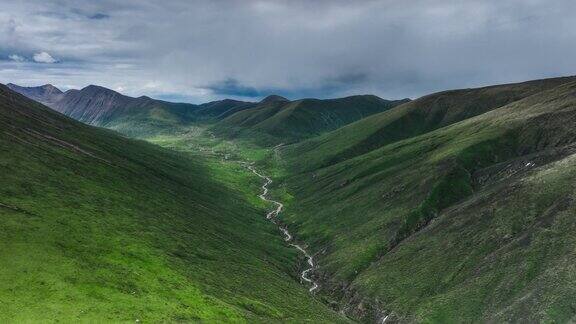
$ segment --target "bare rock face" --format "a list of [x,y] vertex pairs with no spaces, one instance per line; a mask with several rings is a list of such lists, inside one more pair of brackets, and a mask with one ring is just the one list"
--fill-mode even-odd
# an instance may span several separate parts
[[80,90],[73,89],[63,92],[51,85],[47,85],[36,87],[22,87],[10,83],[9,88],[29,98],[39,102],[63,114],[88,124],[99,126],[104,125],[115,117],[132,116],[149,111],[157,107],[169,109],[170,104],[143,96],[138,98],[129,97],[107,88],[99,86],[90,85]]
[[61,90],[50,84],[45,85],[36,87],[25,87],[19,86],[11,83],[6,85],[8,88],[25,96],[46,105],[50,106],[58,101],[62,98],[64,94]]
[[13,84],[8,84],[9,88],[31,99],[41,103],[63,114],[85,123],[98,126],[104,126],[114,118],[133,117],[139,114],[145,114],[155,109],[165,110],[168,114],[177,113],[183,114],[183,111],[192,109],[196,105],[186,104],[174,104],[157,100],[144,96],[137,98],[126,96],[107,88],[94,85],[90,85],[80,90],[73,89],[63,92],[50,84],[36,87],[24,87]]
[[68,116],[86,123],[95,125],[99,125],[111,118],[113,114],[138,104],[141,101],[148,101],[148,98],[136,98],[128,97],[109,89],[98,86],[91,85],[79,90],[68,90],[61,99],[50,107]]
[[36,87],[23,87],[13,84],[9,84],[10,89],[72,118],[91,125],[107,127],[114,123],[121,123],[126,120],[131,120],[131,124],[144,123],[156,124],[161,123],[165,125],[172,123],[176,124],[193,120],[212,119],[219,119],[244,109],[251,107],[253,103],[231,100],[216,101],[200,105],[185,103],[175,103],[158,100],[143,96],[137,98],[124,95],[110,89],[101,86],[91,85],[79,90],[74,89],[63,92],[51,85],[47,85]]

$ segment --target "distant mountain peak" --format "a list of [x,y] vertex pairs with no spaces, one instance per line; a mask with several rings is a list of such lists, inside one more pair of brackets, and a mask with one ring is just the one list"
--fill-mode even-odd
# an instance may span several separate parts
[[121,94],[114,90],[104,87],[96,85],[89,85],[79,90],[79,94],[86,97],[95,96],[114,98],[123,98],[127,100],[134,100],[137,98],[128,97]]
[[279,102],[286,102],[290,101],[286,98],[278,95],[269,95],[260,102],[262,103]]
[[46,84],[40,87],[50,91],[53,91],[62,93],[62,91],[58,88],[51,84]]
[[102,91],[111,92],[115,92],[115,91],[101,86],[95,85],[89,85],[80,90],[83,91]]
[[7,83],[9,84],[5,85],[11,89],[19,89],[38,92],[45,92],[54,94],[59,93],[63,93],[61,90],[51,84],[46,84],[41,86],[29,87],[21,86],[11,83]]
[[10,89],[34,100],[42,103],[48,105],[52,104],[57,101],[62,97],[63,93],[60,89],[50,84],[46,84],[41,86],[31,87],[25,87],[17,85],[9,82],[6,86]]

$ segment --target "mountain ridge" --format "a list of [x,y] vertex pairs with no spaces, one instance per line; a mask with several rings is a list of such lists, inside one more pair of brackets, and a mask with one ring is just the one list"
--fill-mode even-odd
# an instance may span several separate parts
[[227,116],[212,127],[212,131],[221,136],[232,138],[238,137],[256,139],[261,144],[275,144],[298,141],[331,131],[371,115],[390,109],[407,101],[407,99],[399,100],[386,100],[373,95],[358,95],[341,98],[329,99],[313,99],[309,98],[290,101],[281,100],[263,101],[251,107]]
[[[421,97],[398,106],[385,112],[379,113],[345,126],[328,134],[305,141],[291,148],[308,163],[307,169],[330,165],[371,151],[392,142],[419,135],[489,111],[544,90],[575,80],[576,76],[553,78],[475,88],[460,89],[443,91]],[[335,149],[331,142],[338,142],[339,146]],[[315,154],[318,149],[323,154]]]
[[[261,134],[259,142],[274,143],[285,141],[297,141],[330,131],[373,114],[409,101],[409,99],[395,100],[386,100],[374,95],[359,95],[330,99],[320,99],[306,98],[292,101],[277,95],[271,95],[258,102],[249,102],[227,99],[205,103],[200,105],[162,101],[143,96],[137,98],[126,96],[113,90],[97,85],[90,85],[80,89],[72,89],[42,101],[57,111],[87,124],[111,128],[131,136],[145,137],[158,132],[165,132],[170,128],[177,130],[197,122],[215,122],[211,130],[221,136],[234,137],[251,137],[255,134]],[[13,86],[16,91],[35,99],[34,94],[47,86],[25,88]],[[287,140],[279,140],[284,136]]]
[[12,90],[22,94],[36,101],[40,102],[44,104],[52,104],[58,101],[65,94],[61,90],[54,86],[50,84],[46,84],[42,86],[34,87],[24,87],[11,83],[9,83],[5,86]]
[[260,101],[260,103],[267,103],[280,101],[282,102],[286,102],[291,101],[286,98],[278,95],[269,95]]

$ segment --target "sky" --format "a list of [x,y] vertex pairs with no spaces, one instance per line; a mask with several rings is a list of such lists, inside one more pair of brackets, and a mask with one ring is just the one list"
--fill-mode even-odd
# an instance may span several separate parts
[[256,100],[270,94],[278,94],[293,99],[306,97],[329,98],[358,94],[374,94],[387,99],[414,98],[437,91],[576,74],[576,0],[385,0],[375,1],[313,0],[228,0],[93,0],[2,0],[0,15],[0,82],[31,86],[50,83],[64,90],[98,84],[132,96],[146,95],[160,99],[197,103],[226,98]]

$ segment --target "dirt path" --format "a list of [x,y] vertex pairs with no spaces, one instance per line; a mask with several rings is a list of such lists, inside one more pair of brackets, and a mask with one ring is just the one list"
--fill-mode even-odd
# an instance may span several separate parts
[[290,243],[293,241],[293,237],[285,226],[284,226],[277,220],[277,216],[282,212],[284,205],[280,202],[268,198],[269,190],[268,186],[272,183],[272,180],[267,176],[261,174],[251,165],[247,163],[247,168],[260,178],[264,180],[264,184],[261,186],[262,192],[259,196],[259,198],[267,202],[274,204],[277,207],[266,215],[267,219],[276,224],[284,236],[285,241],[295,248],[305,256],[307,260],[308,266],[305,270],[301,272],[301,279],[311,285],[308,292],[313,293],[320,287],[310,276],[310,273],[315,269],[315,265],[313,257],[305,248],[300,245],[295,243]]

